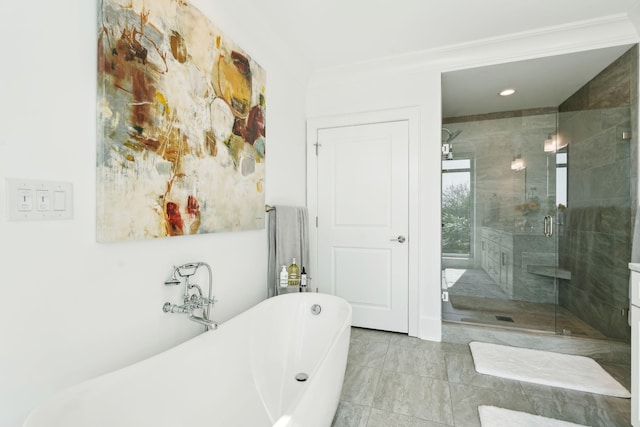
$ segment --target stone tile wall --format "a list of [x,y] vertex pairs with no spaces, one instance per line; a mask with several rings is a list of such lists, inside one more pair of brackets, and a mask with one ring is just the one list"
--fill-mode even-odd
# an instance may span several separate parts
[[[559,280],[559,303],[585,321],[609,337],[630,341],[630,332],[625,311],[629,305],[628,291],[629,273],[627,266],[631,253],[632,217],[636,203],[637,159],[637,129],[632,129],[632,116],[637,117],[637,108],[631,108],[632,102],[637,105],[638,50],[635,46],[559,106],[559,138],[568,145],[568,209],[559,219],[559,267],[571,270],[571,280]],[[633,139],[623,140],[622,131],[632,131]]]
[[[468,267],[480,267],[480,230],[483,225],[499,230],[524,234],[541,234],[543,218],[553,206],[548,206],[547,202],[548,197],[554,198],[555,184],[555,170],[551,167],[548,187],[547,183],[547,154],[543,152],[543,143],[549,134],[556,131],[556,113],[547,110],[543,115],[510,115],[504,118],[496,118],[474,121],[472,116],[469,121],[446,125],[453,131],[462,130],[461,134],[453,141],[454,158],[472,158],[475,172],[474,194],[475,202],[475,223],[474,252],[475,258]],[[527,166],[524,171],[515,171],[511,169],[511,162],[516,155],[521,155]],[[533,197],[538,203],[530,209],[528,204]],[[551,191],[547,195],[547,188]]]

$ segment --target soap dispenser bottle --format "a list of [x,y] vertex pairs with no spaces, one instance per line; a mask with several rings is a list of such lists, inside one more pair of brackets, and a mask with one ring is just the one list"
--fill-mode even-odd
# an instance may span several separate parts
[[287,269],[285,265],[282,265],[282,270],[281,268],[279,279],[279,283],[280,287],[286,288],[288,285],[288,273]]
[[300,270],[297,264],[296,265],[296,260],[295,256],[292,260],[292,264],[289,266],[287,271],[288,273],[288,284],[291,286],[298,286],[300,281]]

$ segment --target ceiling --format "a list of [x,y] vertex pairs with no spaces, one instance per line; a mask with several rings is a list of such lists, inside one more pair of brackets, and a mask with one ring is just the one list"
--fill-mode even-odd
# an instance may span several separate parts
[[[529,2],[509,0],[281,0],[258,1],[245,0],[249,6],[264,19],[278,36],[298,52],[311,70],[316,70],[400,55],[484,39],[616,15],[631,13],[638,4],[639,0],[538,0]],[[489,108],[496,99],[496,92],[506,86],[517,86],[518,92],[505,103],[494,107],[500,111],[547,106],[556,106],[599,72],[629,47],[624,47],[492,67],[448,73],[443,77],[444,89],[444,117],[482,113],[478,107]],[[542,81],[547,83],[543,91],[538,84]]]
[[[455,117],[496,112],[524,110],[534,108],[557,107],[590,80],[629,49],[631,45],[626,45],[608,48],[550,57],[444,73],[442,79],[442,117]],[[505,97],[498,95],[501,90],[511,88],[516,90],[515,94]]]

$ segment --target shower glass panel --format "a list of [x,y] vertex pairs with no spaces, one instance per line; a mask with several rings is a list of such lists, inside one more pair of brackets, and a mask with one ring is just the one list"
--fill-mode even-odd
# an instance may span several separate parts
[[[614,108],[591,108],[587,105],[571,103],[568,109],[559,113],[559,139],[561,148],[557,157],[557,178],[566,171],[567,198],[558,214],[559,276],[558,310],[562,313],[563,324],[558,325],[558,333],[570,331],[573,335],[629,341],[630,335],[627,316],[629,272],[627,265],[631,257],[632,208],[635,204],[634,171],[638,169],[632,125],[632,107],[623,104]],[[561,171],[563,161],[567,168]],[[613,98],[620,103],[620,98]]]
[[443,320],[594,338],[629,341],[630,335],[627,319],[629,275],[627,265],[630,259],[633,207],[636,203],[634,178],[637,167],[637,151],[632,122],[633,110],[628,105],[614,108],[572,110],[533,115],[464,121],[445,124],[460,131],[452,155],[442,156],[442,287],[449,297],[442,305]]
[[[455,130],[456,140],[443,147],[442,186],[442,287],[449,295],[448,301],[443,302],[443,320],[556,333],[557,290],[556,189],[558,167],[556,157],[557,111],[546,111],[535,115],[493,114],[490,119],[473,117],[446,124],[447,129]],[[447,134],[443,133],[443,146],[447,144]]]
[[[629,301],[629,263],[631,259],[631,241],[638,203],[639,116],[638,87],[639,57],[638,46],[634,45],[450,72],[443,74],[442,173],[442,290],[450,296],[442,305],[442,320],[628,342],[631,335],[628,319]],[[553,88],[559,99],[542,101],[521,97],[522,103],[494,104],[497,96],[480,91],[477,95],[466,89],[469,81],[479,88],[492,87],[492,77],[512,76],[530,78],[529,70],[536,70],[537,78],[523,83],[527,96]],[[579,63],[597,65],[570,88],[558,76],[578,76],[573,71]]]

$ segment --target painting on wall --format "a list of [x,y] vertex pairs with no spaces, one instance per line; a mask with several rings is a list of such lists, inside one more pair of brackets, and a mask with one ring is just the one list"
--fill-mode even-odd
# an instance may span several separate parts
[[97,238],[100,242],[129,240],[264,228],[265,123],[266,119],[265,100],[266,72],[246,53],[225,36],[203,13],[183,0],[102,0],[99,7],[98,27],[97,166]]

